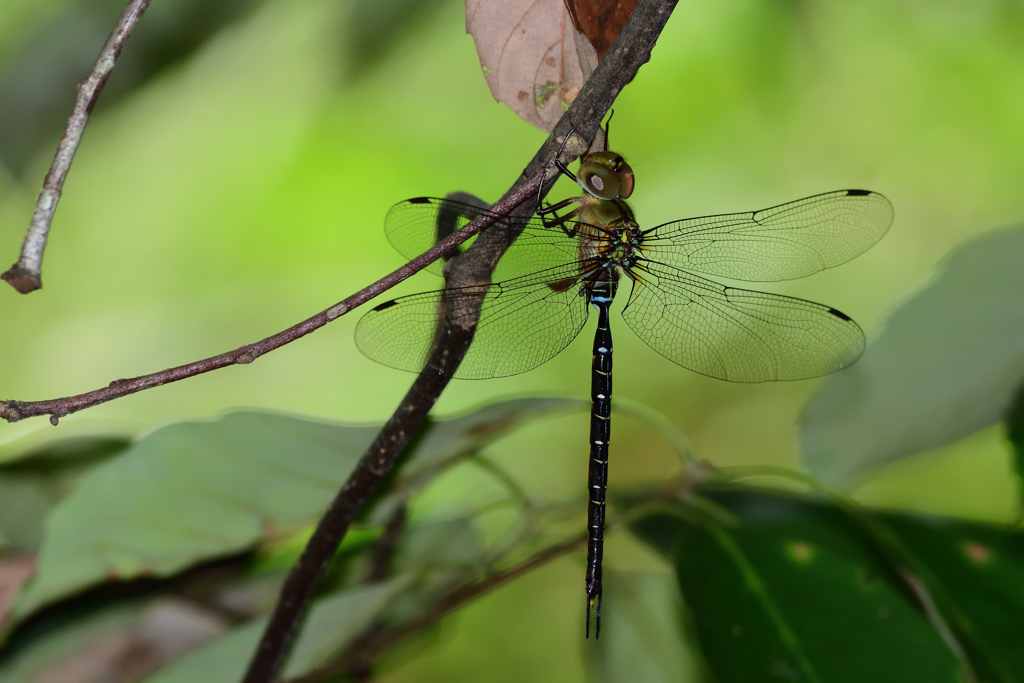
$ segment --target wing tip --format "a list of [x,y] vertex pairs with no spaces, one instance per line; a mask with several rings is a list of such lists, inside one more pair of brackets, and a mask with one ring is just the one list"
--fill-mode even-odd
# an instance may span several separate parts
[[376,312],[384,310],[393,306],[399,302],[396,300],[391,300],[386,302],[385,302],[374,307],[370,312]]

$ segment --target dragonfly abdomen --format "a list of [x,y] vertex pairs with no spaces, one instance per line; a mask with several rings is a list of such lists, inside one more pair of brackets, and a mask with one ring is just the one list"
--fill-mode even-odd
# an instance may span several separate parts
[[592,366],[592,407],[590,437],[591,444],[588,483],[589,494],[588,513],[588,556],[585,586],[587,598],[586,617],[587,636],[589,631],[591,609],[596,607],[596,622],[595,637],[599,636],[600,626],[602,583],[603,531],[605,522],[611,416],[612,378],[612,339],[610,327],[609,310],[611,300],[614,296],[615,280],[610,280],[599,283],[610,286],[609,297],[595,297],[591,291],[591,301],[598,309],[598,328],[595,336]]
[[613,267],[595,269],[592,273],[585,276],[583,284],[584,292],[589,302],[595,305],[610,305],[616,295],[619,275],[617,268]]

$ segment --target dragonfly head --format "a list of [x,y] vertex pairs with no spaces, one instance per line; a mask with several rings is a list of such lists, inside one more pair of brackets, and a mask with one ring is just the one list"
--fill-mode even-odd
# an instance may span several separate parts
[[577,173],[577,181],[583,189],[590,194],[602,200],[627,199],[631,195],[634,185],[634,177],[632,169],[622,156],[614,152],[604,151],[590,154],[584,158]]

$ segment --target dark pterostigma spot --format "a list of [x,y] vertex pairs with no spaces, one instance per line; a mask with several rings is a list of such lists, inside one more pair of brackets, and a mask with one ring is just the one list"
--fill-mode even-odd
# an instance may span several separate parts
[[847,190],[847,196],[865,196],[871,194],[871,191],[865,190]]
[[381,304],[372,309],[372,311],[379,311],[384,310],[397,304],[397,300],[392,300]]
[[431,198],[427,197],[419,197],[406,200],[410,204],[423,204],[431,202]]
[[852,319],[848,316],[842,312],[834,308],[830,308],[829,313],[845,321],[852,321]]

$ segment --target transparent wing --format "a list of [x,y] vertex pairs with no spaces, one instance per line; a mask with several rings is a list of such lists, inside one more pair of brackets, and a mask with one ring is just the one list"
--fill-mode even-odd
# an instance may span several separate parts
[[[488,227],[487,231],[512,231],[519,234],[516,240],[500,259],[494,275],[495,280],[510,279],[565,264],[576,257],[577,244],[570,234],[576,224],[570,221],[564,227],[555,227],[536,217],[503,216],[474,205],[448,199],[421,197],[403,201],[392,207],[385,218],[385,232],[389,241],[399,253],[409,259],[418,256],[434,245],[439,237],[460,230],[477,217],[487,214],[495,215],[495,223]],[[440,275],[444,263],[439,261],[428,266],[427,270]],[[475,237],[460,245],[456,254],[461,254],[475,241]]]
[[759,211],[693,218],[663,224],[644,232],[645,257],[680,269],[747,281],[777,281],[803,277],[847,262],[877,242],[888,229],[894,216],[891,204],[883,195],[863,190],[843,190],[818,195]]
[[519,278],[494,284],[429,292],[398,298],[375,307],[360,320],[355,331],[355,340],[359,349],[372,360],[391,367],[412,372],[421,372],[430,353],[435,333],[447,307],[453,311],[464,310],[481,295],[485,296],[473,342],[455,377],[461,379],[482,379],[514,375],[533,369],[553,357],[575,338],[585,323],[588,311],[586,298],[579,295],[579,270],[574,263]]
[[634,268],[635,283],[623,317],[638,336],[661,355],[686,368],[711,377],[737,382],[754,382],[805,379],[830,373],[852,364],[863,352],[866,340],[859,326],[841,312],[824,305],[800,299],[728,287],[664,265],[643,262]]
[[[491,213],[485,208],[458,201],[426,197],[419,197],[397,203],[388,212],[385,219],[385,234],[394,248],[407,259],[415,258],[433,246],[439,238],[458,230],[479,216]],[[443,262],[437,261],[426,269],[440,275]],[[505,217],[499,225],[510,226],[514,223]],[[459,246],[458,254],[467,249],[468,243]]]

